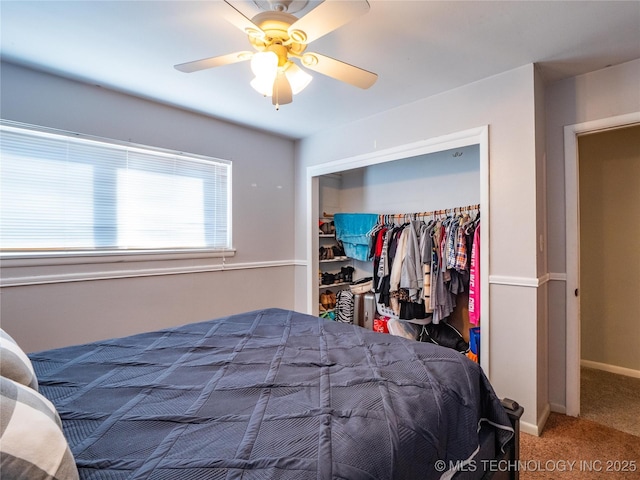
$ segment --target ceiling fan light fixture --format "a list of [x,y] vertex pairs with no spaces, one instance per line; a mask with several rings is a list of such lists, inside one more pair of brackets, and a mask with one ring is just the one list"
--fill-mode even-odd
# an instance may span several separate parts
[[250,84],[257,92],[266,97],[272,96],[273,88],[275,77],[255,77],[251,80]]
[[259,78],[269,78],[274,79],[277,73],[278,65],[279,60],[277,54],[271,51],[264,51],[254,54],[251,60],[251,71]]
[[370,7],[368,0],[332,1],[313,0],[316,4],[304,15],[297,17],[291,14],[305,9],[310,0],[252,0],[262,11],[250,19],[227,0],[223,0],[228,8],[224,16],[230,23],[248,35],[249,42],[258,53],[244,51],[173,65],[177,70],[189,73],[251,59],[251,68],[255,76],[250,85],[263,95],[272,97],[275,107],[293,102],[293,95],[301,92],[313,78],[292,62],[289,57],[297,58],[303,67],[321,74],[363,89],[371,87],[377,80],[377,74],[318,53],[305,53],[308,44],[342,26],[368,11]]
[[292,92],[294,95],[300,93],[303,89],[307,87],[313,78],[311,75],[304,71],[300,68],[293,62],[289,62],[289,64],[285,71],[285,74],[291,86]]

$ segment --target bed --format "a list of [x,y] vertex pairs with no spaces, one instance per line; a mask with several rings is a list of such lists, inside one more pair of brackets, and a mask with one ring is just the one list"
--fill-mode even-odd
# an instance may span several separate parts
[[[29,354],[41,393],[55,406],[81,479],[298,479],[406,479],[489,478],[505,474],[507,463],[517,456],[517,414],[505,408],[479,367],[456,351],[282,309],[266,309],[147,333]],[[512,479],[518,472],[506,472]]]

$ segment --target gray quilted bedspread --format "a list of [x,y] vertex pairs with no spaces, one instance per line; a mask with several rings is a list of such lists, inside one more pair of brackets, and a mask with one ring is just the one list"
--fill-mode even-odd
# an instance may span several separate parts
[[456,461],[472,459],[478,447],[478,428],[484,421],[496,425],[499,442],[506,443],[512,432],[508,418],[479,366],[455,351],[281,309],[267,309],[153,332],[31,354],[42,392],[58,409],[82,479],[352,479],[426,479],[442,477],[442,465],[453,465]]

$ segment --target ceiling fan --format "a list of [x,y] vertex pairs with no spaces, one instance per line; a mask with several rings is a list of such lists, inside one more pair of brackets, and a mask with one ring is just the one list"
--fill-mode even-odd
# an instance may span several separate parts
[[265,96],[272,96],[272,102],[278,110],[280,105],[291,103],[294,95],[307,86],[312,77],[295,63],[293,58],[306,68],[363,89],[371,87],[377,81],[377,74],[315,52],[306,52],[307,44],[329,33],[368,11],[370,7],[366,0],[325,0],[299,19],[292,14],[304,8],[309,0],[254,0],[254,3],[264,11],[249,19],[226,0],[228,8],[225,17],[229,22],[247,34],[250,43],[256,51],[241,51],[228,54],[175,65],[176,70],[189,73],[239,62],[251,60],[251,69],[256,76],[251,83],[254,88]]

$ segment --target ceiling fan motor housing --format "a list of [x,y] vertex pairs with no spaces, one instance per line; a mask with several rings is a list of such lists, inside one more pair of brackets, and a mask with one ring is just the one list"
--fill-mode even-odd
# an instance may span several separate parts
[[254,0],[254,4],[255,4],[261,9],[267,11],[279,11],[283,12],[294,13],[299,11],[305,8],[308,3],[308,0]]
[[[286,50],[286,52],[295,55],[300,55],[306,48],[306,44],[300,42],[298,38],[291,38],[288,31],[289,26],[298,20],[295,16],[285,12],[275,11],[268,11],[257,14],[251,21],[261,29],[265,34],[264,38],[260,38],[250,35],[248,37],[250,42],[256,50],[260,51],[271,50],[271,45],[282,45]],[[300,33],[304,36],[304,32]]]

